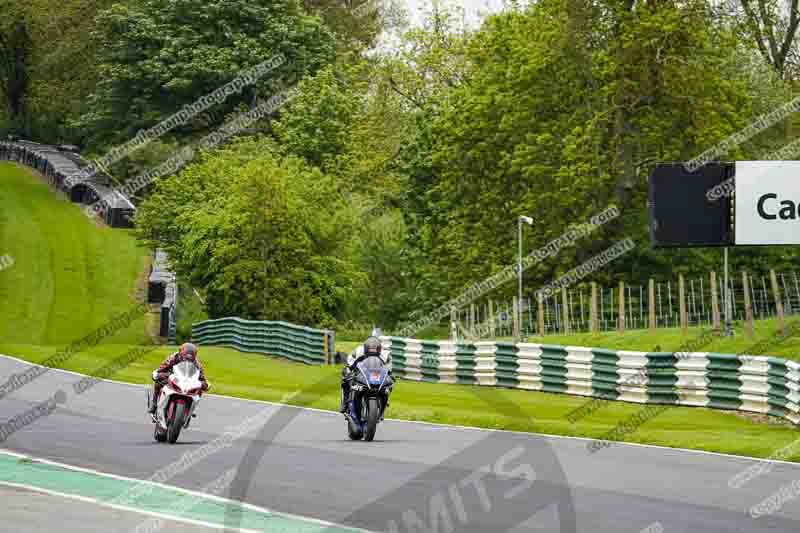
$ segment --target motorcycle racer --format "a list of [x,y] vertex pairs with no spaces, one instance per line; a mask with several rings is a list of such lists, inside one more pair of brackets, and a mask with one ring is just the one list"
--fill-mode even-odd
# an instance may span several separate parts
[[341,381],[342,394],[340,408],[340,412],[344,413],[347,408],[347,401],[349,397],[350,390],[350,386],[352,379],[352,373],[358,363],[366,357],[372,356],[376,356],[380,357],[384,364],[388,365],[389,360],[388,356],[382,355],[382,346],[379,337],[372,335],[363,344],[356,347],[348,357],[342,372],[342,383]]
[[162,387],[166,384],[174,366],[183,361],[191,361],[196,365],[200,372],[200,380],[202,383],[202,392],[208,391],[210,386],[204,374],[203,368],[198,357],[198,348],[195,344],[189,343],[185,343],[180,346],[179,351],[172,354],[152,373],[152,378],[154,382],[153,396],[150,405],[149,414],[155,414],[157,403]]

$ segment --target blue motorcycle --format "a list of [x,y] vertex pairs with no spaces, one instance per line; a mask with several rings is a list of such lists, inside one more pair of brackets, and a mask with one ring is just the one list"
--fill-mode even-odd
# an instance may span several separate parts
[[352,377],[347,410],[344,414],[348,421],[348,434],[351,440],[358,440],[373,441],[378,423],[382,420],[387,406],[394,381],[387,367],[379,356],[371,356],[358,363]]

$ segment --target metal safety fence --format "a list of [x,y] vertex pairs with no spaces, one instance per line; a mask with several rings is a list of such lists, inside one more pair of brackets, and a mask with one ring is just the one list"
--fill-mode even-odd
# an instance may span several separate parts
[[218,345],[232,347],[241,351],[258,353],[277,356],[309,364],[333,364],[335,335],[333,331],[300,326],[280,321],[254,321],[231,317],[203,321],[192,325],[192,340],[205,345]]
[[[381,338],[383,349],[390,354],[393,374],[404,379],[442,383],[478,385],[532,390],[638,403],[669,404],[751,412],[781,417],[797,424],[800,420],[800,363],[772,357],[694,352],[643,352],[541,344],[480,341],[472,343],[461,343],[450,341],[431,341],[386,336]],[[569,417],[575,419],[592,413],[587,407],[582,414],[579,409]]]

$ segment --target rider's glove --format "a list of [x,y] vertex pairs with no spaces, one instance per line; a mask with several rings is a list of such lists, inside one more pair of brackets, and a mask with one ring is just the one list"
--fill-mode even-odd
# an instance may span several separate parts
[[158,370],[154,370],[152,374],[152,377],[153,381],[158,381]]

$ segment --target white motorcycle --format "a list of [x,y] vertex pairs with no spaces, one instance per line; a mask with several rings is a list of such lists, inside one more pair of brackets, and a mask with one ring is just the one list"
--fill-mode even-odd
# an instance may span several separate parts
[[[162,387],[157,403],[155,415],[151,415],[155,424],[154,437],[157,442],[176,443],[182,429],[188,427],[200,400],[203,385],[200,379],[200,370],[192,361],[184,361],[175,365],[168,379],[168,383]],[[152,398],[148,391],[148,409]]]

